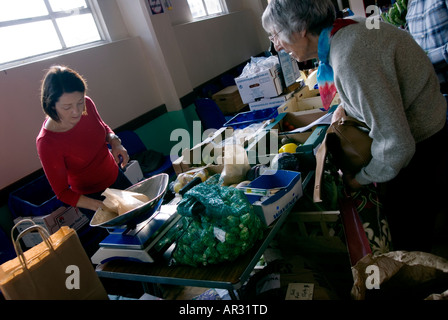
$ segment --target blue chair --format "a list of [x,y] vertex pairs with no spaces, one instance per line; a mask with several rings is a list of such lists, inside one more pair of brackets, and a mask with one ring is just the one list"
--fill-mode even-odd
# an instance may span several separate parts
[[121,140],[123,145],[126,149],[129,155],[130,156],[144,151],[148,149],[146,147],[145,145],[138,135],[133,131],[129,130],[125,131],[123,131],[117,134]]
[[204,130],[211,129],[218,129],[222,127],[228,121],[214,100],[207,98],[200,98],[195,101],[196,111],[201,122]]
[[213,94],[214,94],[220,91],[221,89],[219,86],[211,83],[207,84],[202,87],[202,93],[203,97],[208,98],[212,98]]

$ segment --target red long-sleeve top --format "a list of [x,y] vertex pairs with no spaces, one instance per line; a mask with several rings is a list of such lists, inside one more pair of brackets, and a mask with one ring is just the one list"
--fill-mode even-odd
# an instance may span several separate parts
[[92,100],[86,96],[86,105],[87,115],[83,115],[78,123],[71,129],[65,132],[55,132],[45,129],[45,120],[36,141],[37,151],[46,176],[57,198],[68,205],[75,207],[81,194],[88,194],[102,191],[114,183],[118,174],[118,166],[108,148],[106,140],[106,135],[113,132],[109,126],[103,122]]

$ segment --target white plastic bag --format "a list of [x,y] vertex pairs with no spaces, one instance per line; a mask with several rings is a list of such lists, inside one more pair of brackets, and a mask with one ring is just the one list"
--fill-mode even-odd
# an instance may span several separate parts
[[248,161],[247,154],[243,146],[236,144],[231,145],[225,145],[224,151],[223,162],[224,166],[223,170],[221,174],[220,181],[223,185],[227,186],[239,183],[245,180],[246,174],[250,170],[250,166]]
[[138,207],[144,204],[150,200],[147,196],[143,194],[130,191],[108,188],[101,194],[107,198],[102,201],[107,210],[121,215]]

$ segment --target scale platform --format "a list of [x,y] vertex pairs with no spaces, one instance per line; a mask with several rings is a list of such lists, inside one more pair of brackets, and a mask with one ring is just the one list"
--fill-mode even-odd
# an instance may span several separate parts
[[100,247],[97,251],[91,258],[92,263],[97,264],[101,264],[114,259],[128,260],[153,263],[160,252],[155,248],[159,243],[162,237],[178,223],[181,218],[176,212],[177,205],[168,204],[161,206],[159,211],[155,212],[151,218],[137,225],[135,229],[129,229],[125,228],[119,229],[109,229],[109,235],[100,243]]

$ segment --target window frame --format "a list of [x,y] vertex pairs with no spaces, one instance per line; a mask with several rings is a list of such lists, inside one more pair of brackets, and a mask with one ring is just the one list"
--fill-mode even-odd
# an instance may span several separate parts
[[64,11],[54,12],[52,10],[48,0],[43,0],[48,11],[48,14],[34,17],[23,18],[7,21],[0,21],[0,27],[6,27],[44,21],[51,21],[52,24],[62,47],[61,49],[54,50],[9,61],[0,64],[0,70],[4,70],[13,67],[18,66],[61,55],[93,47],[110,42],[111,40],[102,15],[96,0],[85,0],[87,7],[85,8],[73,8],[79,10],[79,14],[91,14],[94,20],[100,39],[95,41],[68,47],[57,24],[56,19],[72,16],[73,12]]
[[[215,0],[218,1],[220,3],[222,10],[222,12],[213,14],[209,14],[207,8],[205,1],[206,0],[201,0],[204,9],[206,13],[206,15],[195,18],[192,13],[193,22],[194,21],[198,21],[216,17],[227,14],[228,12],[227,4],[226,4],[225,0]],[[190,9],[190,13],[191,11],[191,7],[189,7]]]

